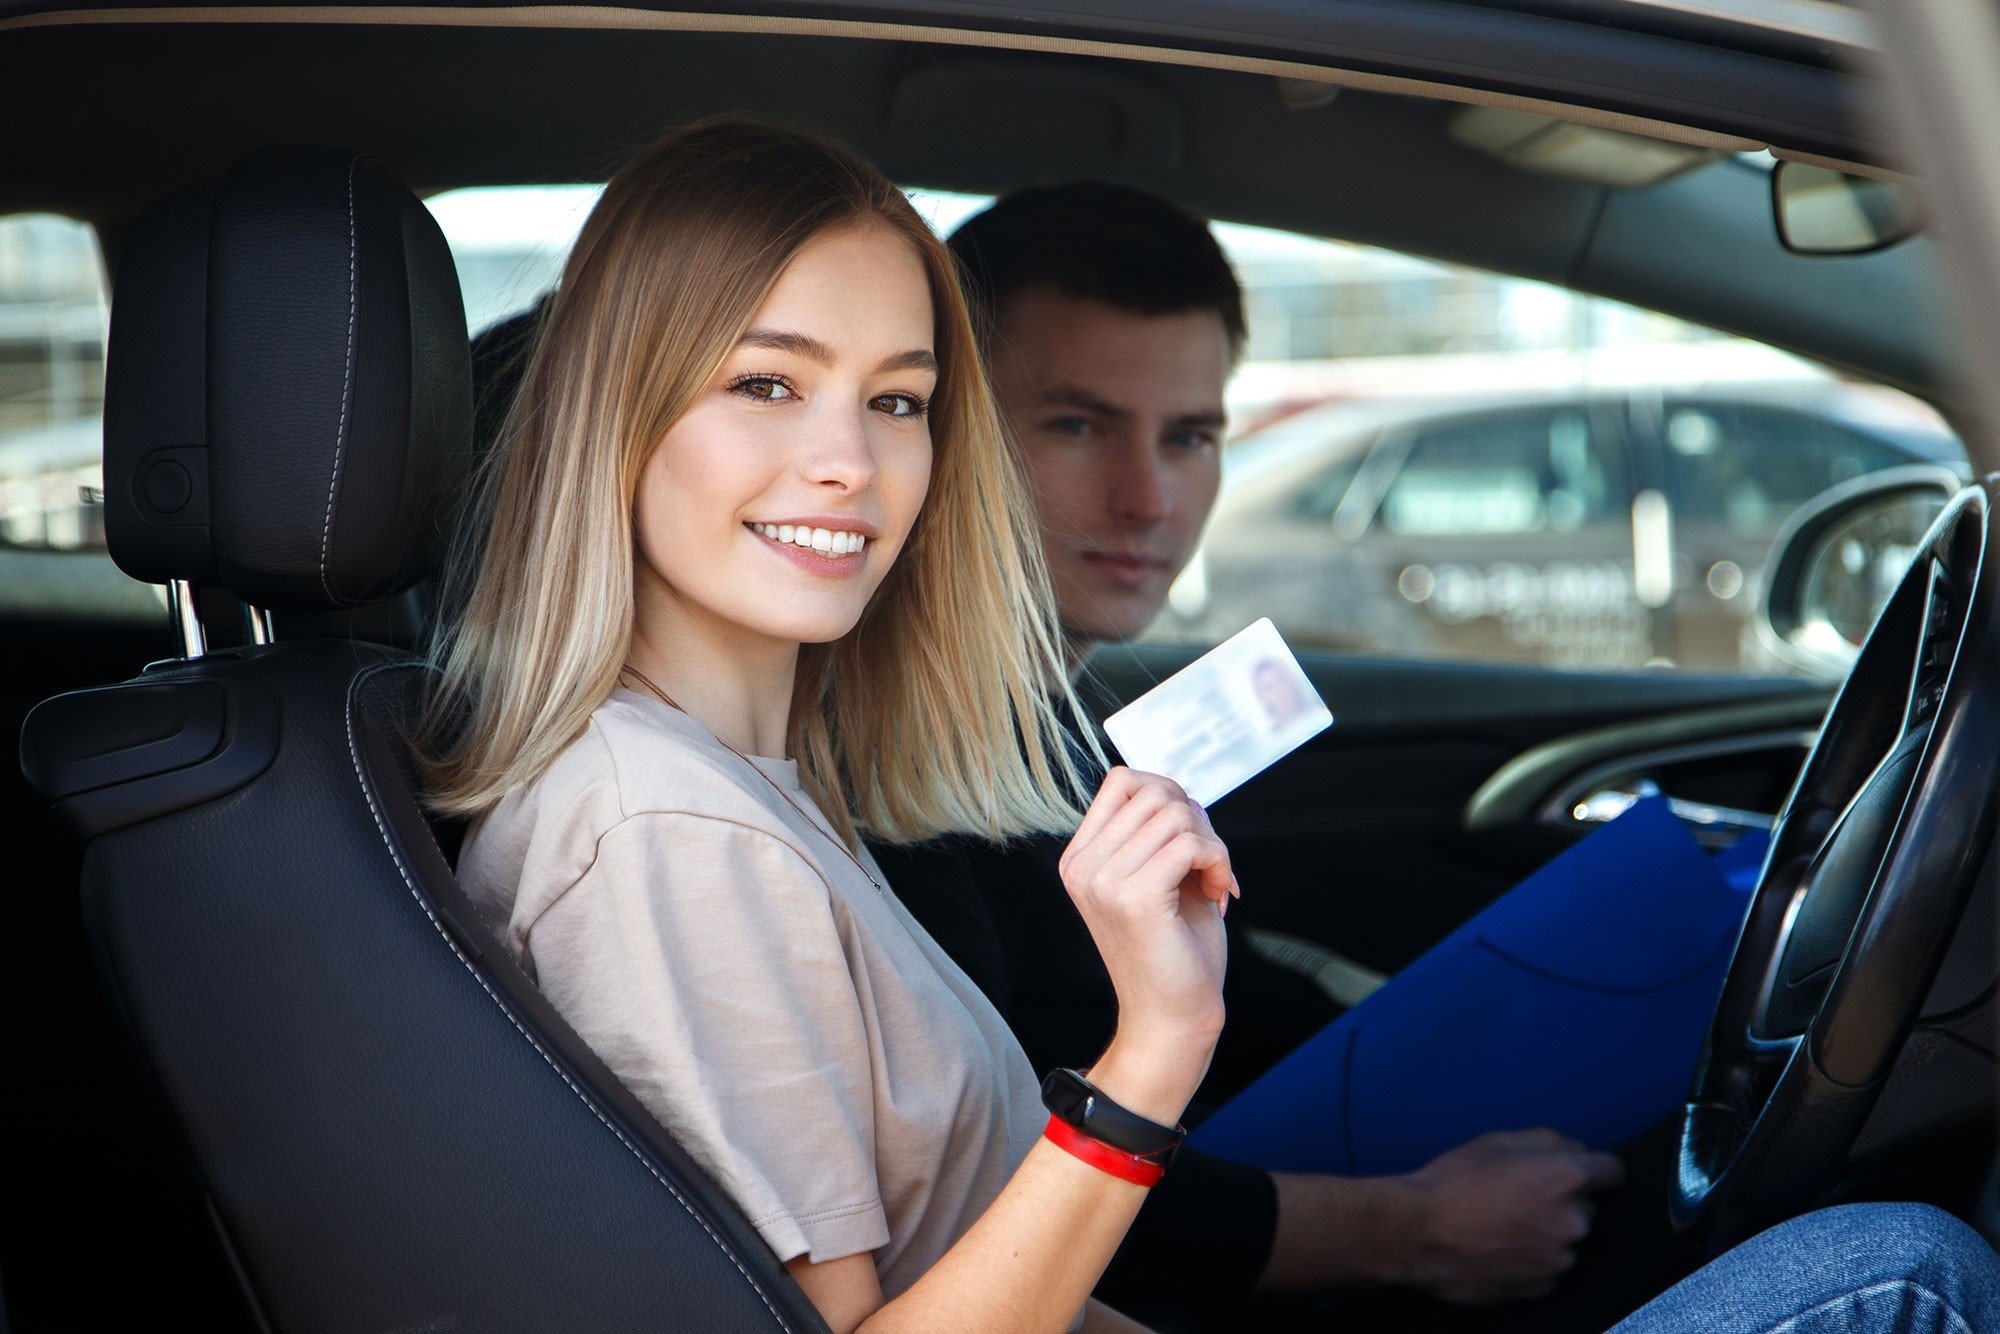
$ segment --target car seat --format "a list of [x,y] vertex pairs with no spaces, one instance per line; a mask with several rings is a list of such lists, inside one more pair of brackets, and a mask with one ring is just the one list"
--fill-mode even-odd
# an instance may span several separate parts
[[[823,1330],[814,1309],[728,1199],[564,1024],[480,922],[451,875],[452,832],[426,819],[405,738],[429,670],[409,654],[348,638],[268,642],[203,653],[198,619],[184,617],[187,658],[155,664],[128,682],[44,700],[28,719],[21,748],[27,778],[85,840],[81,903],[102,978],[184,1141],[247,1295],[265,1326],[283,1330]],[[113,558],[134,577],[172,585],[183,608],[195,586],[220,586],[257,608],[326,613],[394,599],[423,577],[442,538],[443,509],[468,452],[471,406],[464,314],[447,246],[427,211],[375,160],[331,150],[267,151],[157,204],[134,227],[115,278],[106,394],[106,521]]]

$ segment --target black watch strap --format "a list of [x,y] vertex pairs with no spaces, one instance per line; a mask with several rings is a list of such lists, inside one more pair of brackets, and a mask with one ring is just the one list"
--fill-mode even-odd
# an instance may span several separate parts
[[1164,1165],[1169,1164],[1186,1137],[1185,1126],[1168,1127],[1130,1111],[1103,1094],[1076,1070],[1064,1068],[1051,1071],[1042,1084],[1042,1101],[1051,1114],[1077,1130],[1106,1145]]

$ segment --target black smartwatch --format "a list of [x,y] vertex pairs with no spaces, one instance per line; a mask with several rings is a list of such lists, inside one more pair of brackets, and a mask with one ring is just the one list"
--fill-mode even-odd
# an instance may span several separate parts
[[1165,1168],[1171,1165],[1187,1135],[1184,1125],[1169,1127],[1134,1113],[1107,1097],[1074,1069],[1063,1068],[1052,1071],[1042,1083],[1042,1101],[1052,1115],[1087,1137]]

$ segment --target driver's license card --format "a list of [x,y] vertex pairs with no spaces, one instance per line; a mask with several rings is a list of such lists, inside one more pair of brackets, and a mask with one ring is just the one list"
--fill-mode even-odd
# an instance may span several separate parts
[[1266,617],[1227,640],[1106,720],[1103,727],[1129,767],[1174,778],[1193,799],[1207,806],[1333,724],[1333,718],[1271,621]]

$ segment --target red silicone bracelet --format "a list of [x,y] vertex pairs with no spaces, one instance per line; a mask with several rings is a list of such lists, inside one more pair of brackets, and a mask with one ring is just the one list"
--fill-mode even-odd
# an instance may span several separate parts
[[1046,1139],[1085,1163],[1107,1173],[1143,1187],[1150,1187],[1161,1181],[1165,1171],[1163,1165],[1136,1156],[1092,1138],[1056,1117],[1051,1116],[1044,1133]]

